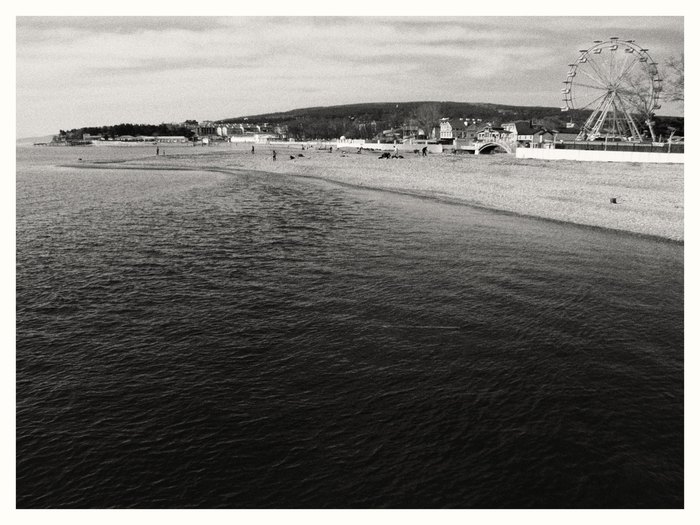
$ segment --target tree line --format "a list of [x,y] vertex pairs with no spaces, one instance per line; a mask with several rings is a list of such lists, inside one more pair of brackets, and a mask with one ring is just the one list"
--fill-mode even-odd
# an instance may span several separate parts
[[121,123],[122,124],[94,127],[84,127],[67,130],[60,130],[59,135],[69,140],[81,140],[86,133],[93,136],[100,135],[106,138],[115,138],[126,135],[131,136],[184,136],[190,139],[195,135],[194,131],[184,126],[175,126],[168,124],[161,124],[157,125],[147,124],[143,124]]

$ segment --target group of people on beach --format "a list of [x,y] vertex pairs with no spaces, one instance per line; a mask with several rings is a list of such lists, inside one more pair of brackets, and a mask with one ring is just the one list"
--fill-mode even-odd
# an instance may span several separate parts
[[[384,158],[390,157],[393,158],[404,158],[398,154],[398,146],[394,145],[393,151],[393,155],[387,153],[382,156]],[[422,148],[421,153],[423,157],[426,157],[428,153],[428,148],[426,146]],[[276,150],[272,150],[272,160],[275,161],[277,160],[277,155]],[[255,147],[253,144],[251,147],[251,154],[255,154]],[[357,151],[358,155],[362,153],[363,149],[361,146]],[[159,146],[156,149],[156,155],[159,155]],[[331,154],[333,150],[332,146],[328,149]],[[306,149],[302,144],[302,150]],[[413,150],[417,153],[419,150]],[[165,153],[163,150],[163,156]]]
[[[404,158],[398,155],[398,147],[394,144],[393,155],[388,154],[384,154],[383,157],[386,158],[390,156],[393,158]],[[160,146],[156,146],[156,156],[165,155],[165,149],[161,150]],[[428,149],[427,146],[422,148],[422,156],[427,156]],[[272,160],[275,161],[277,160],[277,155],[276,150],[272,150]],[[253,144],[251,147],[251,154],[255,154],[255,147]],[[362,145],[357,151],[358,154],[361,154],[363,150]],[[331,154],[333,150],[332,146],[328,149]],[[302,150],[306,149],[302,144]],[[416,153],[419,150],[415,150]]]
[[[393,156],[386,152],[383,156],[385,158],[391,157],[394,158],[404,158],[398,155],[398,148],[395,144],[393,152]],[[428,150],[427,145],[421,149],[423,158],[427,156]],[[272,150],[272,160],[275,161],[277,160],[277,155],[276,150]],[[361,146],[357,151],[358,155],[362,153],[363,149]],[[251,148],[251,154],[255,154],[255,149],[253,145]],[[329,151],[332,153],[332,146]],[[303,147],[302,145],[302,149],[306,149]],[[416,154],[418,150],[415,150]],[[304,156],[300,154],[299,156]]]

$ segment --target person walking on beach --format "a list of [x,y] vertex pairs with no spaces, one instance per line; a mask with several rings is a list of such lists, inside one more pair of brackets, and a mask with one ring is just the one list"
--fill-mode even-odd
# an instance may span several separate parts
[[272,152],[272,160],[275,161],[276,161],[276,152],[274,149]]
[[422,156],[425,157],[427,156],[427,150],[428,150],[427,146],[426,146],[422,148]]
[[159,148],[157,145],[156,152],[156,156],[160,155],[159,154]]
[[254,154],[255,152],[254,144],[251,149],[251,154]]

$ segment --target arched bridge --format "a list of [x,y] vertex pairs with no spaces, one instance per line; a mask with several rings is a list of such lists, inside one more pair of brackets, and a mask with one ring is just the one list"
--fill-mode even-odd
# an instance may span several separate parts
[[509,154],[513,154],[515,150],[515,144],[506,141],[500,140],[491,140],[484,142],[475,142],[475,154],[482,154],[489,153],[500,150]]

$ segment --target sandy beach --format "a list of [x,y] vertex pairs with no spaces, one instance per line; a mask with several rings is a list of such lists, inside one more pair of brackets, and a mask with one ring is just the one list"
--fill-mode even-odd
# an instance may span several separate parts
[[[255,154],[251,154],[250,146],[223,146],[188,148],[164,148],[166,155],[139,156],[128,153],[133,159],[111,164],[116,168],[150,167],[226,171],[256,171],[315,178],[360,187],[392,191],[540,218],[658,237],[683,242],[683,166],[634,163],[589,163],[570,161],[547,161],[519,159],[506,155],[429,155],[405,154],[403,159],[378,159],[379,153],[367,151],[357,154],[355,149],[344,151],[312,148],[302,151],[298,145],[274,147],[277,152],[277,161],[272,160],[272,145],[255,145]],[[90,167],[90,158],[85,158],[81,166]],[[109,163],[99,163],[101,168],[109,167]]]

